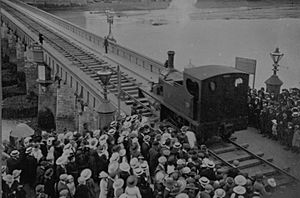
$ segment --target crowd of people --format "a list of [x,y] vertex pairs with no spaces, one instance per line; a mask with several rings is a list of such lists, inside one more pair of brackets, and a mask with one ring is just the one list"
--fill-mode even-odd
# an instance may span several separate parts
[[14,146],[5,145],[5,150],[9,155],[6,160],[6,165],[2,167],[2,178],[3,198],[23,198],[27,197],[48,198],[195,198],[258,198],[269,194],[276,188],[276,181],[272,178],[266,179],[260,174],[250,178],[246,173],[239,172],[239,162],[235,160],[230,168],[217,163],[211,158],[205,145],[198,146],[195,134],[185,125],[179,131],[162,122],[154,130],[144,118],[138,115],[127,116],[123,115],[121,120],[111,122],[109,127],[103,130],[90,131],[86,129],[81,133],[75,132],[49,133],[44,131],[39,135],[23,138],[17,141]]
[[283,89],[281,93],[277,97],[274,93],[268,94],[262,87],[259,91],[251,90],[249,93],[249,124],[258,129],[263,136],[271,138],[280,142],[280,144],[284,145],[286,150],[290,150],[296,153],[300,153],[300,90],[297,88],[293,88],[289,90]]

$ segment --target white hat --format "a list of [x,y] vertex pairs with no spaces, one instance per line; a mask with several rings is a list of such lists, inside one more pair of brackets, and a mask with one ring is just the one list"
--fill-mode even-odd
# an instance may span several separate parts
[[83,172],[80,173],[80,177],[82,177],[86,180],[88,180],[92,175],[92,171],[89,169],[87,168],[81,171]]
[[64,155],[62,156],[60,156],[56,161],[56,165],[61,165],[66,164],[68,160],[66,156]]
[[143,174],[143,172],[144,172],[142,168],[138,167],[139,168],[133,169],[133,171],[135,174],[135,175],[139,176]]
[[276,182],[274,178],[269,178],[268,180],[267,178],[267,183],[272,187],[276,187],[277,186]]
[[104,145],[106,142],[108,138],[109,137],[105,134],[101,135],[99,139],[99,143],[100,145]]
[[188,174],[192,171],[191,170],[189,167],[186,167],[182,168],[181,172],[184,174]]
[[92,138],[88,140],[89,144],[89,148],[94,149],[96,149],[98,144],[98,140],[96,138]]
[[32,151],[32,147],[28,147],[25,152],[27,154],[31,153]]
[[110,135],[114,135],[116,133],[116,129],[113,128],[109,130],[108,133]]
[[239,195],[242,195],[246,193],[246,188],[242,186],[236,186],[233,188],[233,192],[234,192]]
[[234,179],[236,185],[238,185],[242,186],[246,185],[247,181],[247,179],[243,176],[241,175],[237,175]]
[[126,150],[125,149],[121,149],[119,152],[119,155],[122,157],[126,155]]
[[99,178],[104,178],[108,177],[108,174],[106,172],[102,171],[101,173],[100,171]]
[[129,122],[125,121],[123,124],[123,128],[126,129],[131,127],[131,122]]
[[113,153],[112,154],[110,160],[110,162],[114,161],[118,161],[120,157],[119,153],[115,152]]
[[117,125],[117,121],[113,121],[110,123],[110,127],[116,127]]
[[275,119],[273,119],[272,122],[273,124],[277,124],[277,120]]
[[159,163],[163,163],[167,162],[167,158],[164,156],[162,156],[158,158]]
[[19,170],[15,169],[16,170],[13,170],[12,174],[14,178],[19,177],[17,176],[21,176],[20,175],[22,171],[23,170]]
[[210,160],[206,162],[206,166],[209,168],[214,168],[215,167],[215,163],[212,161]]
[[201,177],[199,180],[200,184],[203,186],[207,185],[208,183],[209,185],[210,180],[206,177]]
[[124,184],[124,180],[120,178],[119,178],[115,180],[113,184],[113,188],[116,189],[122,188]]
[[140,166],[138,159],[139,158],[132,158],[130,161],[130,165],[132,169],[134,169]]
[[121,164],[120,162],[119,168],[121,171],[128,172],[130,171],[130,167],[128,163],[126,162],[122,162]]
[[224,191],[222,188],[219,188],[215,190],[214,193],[214,194],[213,198],[224,198],[226,195],[225,189]]

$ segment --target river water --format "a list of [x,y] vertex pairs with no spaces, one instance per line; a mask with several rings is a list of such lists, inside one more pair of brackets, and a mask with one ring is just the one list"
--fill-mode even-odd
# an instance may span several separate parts
[[[231,20],[205,20],[195,17],[201,10],[191,6],[191,0],[175,0],[175,5],[171,5],[169,9],[165,10],[147,11],[129,11],[123,12],[121,17],[116,16],[113,25],[113,34],[118,43],[152,58],[164,62],[167,58],[167,50],[173,50],[176,52],[175,59],[175,67],[182,71],[190,62],[196,66],[215,64],[234,66],[235,62],[235,57],[243,57],[257,60],[257,66],[256,87],[265,86],[264,82],[272,73],[272,62],[270,54],[277,46],[285,54],[280,63],[279,76],[284,83],[283,87],[299,87],[300,79],[300,67],[299,63],[300,57],[300,19],[269,19],[241,20],[237,19]],[[102,13],[92,13],[84,11],[53,11],[52,13],[58,16],[101,36],[107,35],[108,29],[106,21],[106,16]],[[158,26],[152,26],[153,21],[159,21],[166,24]]]

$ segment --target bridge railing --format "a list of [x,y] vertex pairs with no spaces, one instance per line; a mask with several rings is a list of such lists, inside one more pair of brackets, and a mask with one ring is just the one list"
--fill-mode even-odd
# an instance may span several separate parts
[[[53,15],[37,8],[16,0],[12,1],[18,4],[34,13],[39,15],[56,24],[75,34],[75,35],[79,36],[87,41],[93,43],[103,49],[104,38],[87,31],[84,29],[78,26],[60,18]],[[139,53],[127,48],[120,45],[116,43],[110,42],[109,49],[110,52],[123,58],[138,66],[142,67],[147,70],[154,73],[159,74],[162,69],[164,68],[163,63],[160,62]],[[8,0],[4,0],[5,3]]]

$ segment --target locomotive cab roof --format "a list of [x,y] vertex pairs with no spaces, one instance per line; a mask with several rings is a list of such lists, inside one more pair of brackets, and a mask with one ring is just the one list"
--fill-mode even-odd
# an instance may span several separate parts
[[194,78],[199,80],[203,80],[216,76],[220,75],[227,74],[237,73],[246,74],[246,73],[235,68],[227,66],[219,65],[205,65],[207,66],[202,66],[191,68],[184,69],[184,73]]

